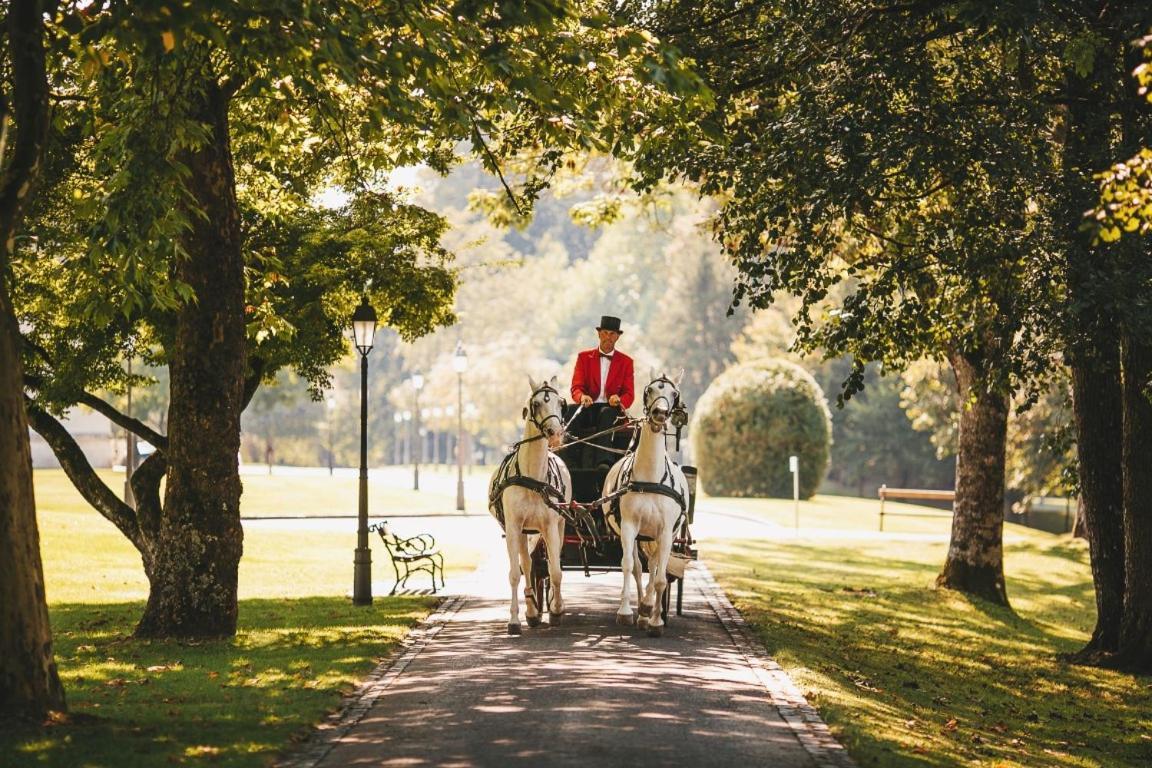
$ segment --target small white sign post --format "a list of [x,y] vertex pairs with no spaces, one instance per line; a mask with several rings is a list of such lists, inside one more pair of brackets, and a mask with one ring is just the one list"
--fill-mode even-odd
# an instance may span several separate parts
[[799,467],[798,456],[794,455],[789,457],[789,469],[793,476],[793,480],[794,502],[795,506],[794,513],[794,526],[798,532],[799,524]]

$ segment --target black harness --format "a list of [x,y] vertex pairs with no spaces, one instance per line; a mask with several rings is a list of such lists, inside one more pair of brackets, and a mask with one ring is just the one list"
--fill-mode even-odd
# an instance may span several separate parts
[[567,490],[560,468],[560,459],[552,453],[547,454],[546,480],[541,480],[524,475],[521,471],[519,463],[519,448],[506,455],[490,483],[489,505],[502,528],[506,525],[502,501],[502,492],[510,486],[519,486],[537,492],[548,506],[563,514],[561,506],[566,502]]
[[[606,513],[614,518],[618,528],[620,520],[619,498],[626,493],[653,493],[663,495],[673,499],[679,505],[682,518],[687,510],[687,504],[683,494],[673,486],[672,462],[666,456],[663,474],[659,482],[638,481],[632,479],[635,457],[635,453],[630,453],[625,458],[620,474],[616,479],[615,486],[612,490],[613,497],[607,506]],[[617,490],[623,493],[616,494]]]

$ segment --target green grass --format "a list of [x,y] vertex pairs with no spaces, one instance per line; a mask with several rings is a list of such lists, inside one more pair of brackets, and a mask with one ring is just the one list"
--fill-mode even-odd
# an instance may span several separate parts
[[[850,529],[876,531],[877,501],[819,498],[801,509],[801,521],[816,528],[848,528],[841,540],[813,530],[794,538],[743,540],[714,536],[700,543],[701,554],[772,655],[787,670],[861,766],[983,766],[1002,768],[1145,766],[1152,763],[1152,690],[1145,679],[1063,663],[1057,655],[1083,646],[1094,623],[1094,600],[1085,546],[1071,539],[1008,525],[1005,567],[1013,610],[996,607],[932,586],[946,555],[946,544],[903,540],[854,538]],[[726,508],[791,526],[792,503],[708,499],[700,508]],[[948,520],[906,518],[892,528],[948,533]],[[835,508],[848,513],[838,520]]]
[[246,767],[266,765],[289,744],[306,736],[324,713],[334,710],[342,699],[396,644],[410,626],[428,612],[432,599],[411,597],[378,601],[369,609],[355,608],[342,598],[244,600],[240,632],[229,640],[195,643],[133,640],[128,636],[140,612],[141,603],[55,604],[51,607],[57,658],[72,714],[43,727],[31,725],[0,731],[0,764],[7,766],[111,766],[204,765]]
[[[146,599],[148,587],[139,556],[124,536],[109,522],[85,504],[61,470],[37,470],[36,493],[47,593],[50,603],[120,602]],[[246,533],[240,571],[240,598],[257,598],[347,595],[351,587],[354,538],[344,531],[256,528]],[[316,499],[335,498],[330,508],[341,509],[343,486],[352,485],[351,513],[355,513],[355,478],[258,476],[244,476],[245,493],[241,504],[244,517],[303,516],[316,508]],[[455,497],[425,491],[391,490],[379,482],[372,498],[372,520],[383,519],[398,511],[410,514],[415,505],[408,496],[428,495],[418,503],[455,515]],[[487,553],[464,542],[443,542],[447,576],[470,572]],[[372,533],[376,579],[382,582],[392,576],[382,547]],[[103,475],[112,488],[122,487],[123,476],[109,472]],[[403,533],[419,532],[399,519],[394,526]],[[469,499],[470,509],[481,510],[481,502]]]
[[[265,765],[330,712],[437,602],[434,597],[377,597],[371,608],[352,607],[349,598],[355,540],[345,531],[279,529],[266,525],[247,531],[240,575],[239,633],[229,640],[195,643],[134,640],[131,636],[148,591],[139,556],[117,529],[84,504],[62,472],[45,470],[35,473],[42,555],[56,654],[71,713],[51,723],[0,728],[0,766],[118,767],[209,764],[242,768]],[[356,512],[356,478],[245,476],[245,516],[301,516],[315,511],[323,500],[339,510]],[[391,491],[378,482],[373,509],[455,511],[455,493]],[[474,568],[484,553],[471,546],[451,544],[444,548],[449,578]],[[390,581],[382,547],[376,546],[376,579]],[[112,488],[122,488],[123,476],[108,472],[104,478]]]

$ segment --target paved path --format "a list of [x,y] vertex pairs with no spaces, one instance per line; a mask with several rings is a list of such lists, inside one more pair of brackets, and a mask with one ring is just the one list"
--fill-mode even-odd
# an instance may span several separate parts
[[511,766],[772,766],[778,768],[826,768],[853,764],[780,668],[749,640],[739,617],[702,566],[691,571],[686,582],[683,617],[672,616],[664,638],[650,639],[643,632],[614,625],[621,575],[566,572],[563,584],[568,612],[559,626],[524,630],[519,638],[506,635],[507,605],[504,561],[490,561],[469,582],[450,585],[464,593],[450,599],[411,639],[406,650],[377,671],[340,718],[325,726],[313,743],[281,765],[285,768],[328,768],[338,766]]

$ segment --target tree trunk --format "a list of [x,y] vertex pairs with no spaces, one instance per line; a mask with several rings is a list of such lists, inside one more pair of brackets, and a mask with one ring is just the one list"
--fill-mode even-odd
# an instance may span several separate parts
[[1147,464],[1152,458],[1152,403],[1149,399],[1149,385],[1152,380],[1152,346],[1143,340],[1143,336],[1127,335],[1124,344],[1123,428],[1124,562],[1124,598],[1117,653],[1113,661],[1116,667],[1129,671],[1145,673],[1152,672],[1152,475]]
[[1083,213],[1098,204],[1099,196],[1093,174],[1109,166],[1114,149],[1112,104],[1130,96],[1113,91],[1113,79],[1100,73],[1116,73],[1120,83],[1119,59],[1104,46],[1091,74],[1083,75],[1070,67],[1065,75],[1068,104],[1066,108],[1060,185],[1056,193],[1060,199],[1059,217],[1064,227],[1064,250],[1067,263],[1067,296],[1065,300],[1064,338],[1068,339],[1066,359],[1071,367],[1083,525],[1088,540],[1097,606],[1097,619],[1091,640],[1072,659],[1092,663],[1098,655],[1116,650],[1123,608],[1124,576],[1122,445],[1123,424],[1120,361],[1114,298],[1121,283],[1112,254],[1093,245],[1091,232],[1085,230]]
[[31,457],[28,440],[28,427],[24,411],[18,327],[6,287],[0,276],[0,435],[4,436],[0,443],[0,717],[15,715],[40,719],[50,710],[65,710],[65,698],[52,651],[52,638],[47,609],[33,490]]
[[65,697],[54,659],[44,583],[34,497],[31,460],[25,412],[20,333],[8,285],[16,236],[43,161],[48,125],[48,90],[43,42],[43,10],[36,0],[14,0],[7,4],[5,38],[8,44],[7,80],[12,86],[1,106],[7,148],[0,185],[0,717],[41,718],[51,710],[65,710]]
[[962,353],[951,353],[950,359],[957,378],[962,405],[956,475],[956,495],[950,545],[945,564],[937,580],[937,586],[954,589],[1002,605],[1008,605],[1003,569],[1003,515],[1005,468],[1005,450],[1008,414],[1007,398],[1002,394],[988,389],[981,381],[981,371]]
[[1122,404],[1117,351],[1108,349],[1089,359],[1074,358],[1071,364],[1081,496],[1080,509],[1088,542],[1097,606],[1096,624],[1090,641],[1076,656],[1088,662],[1097,653],[1114,651],[1118,646],[1120,624],[1123,610],[1124,572],[1122,444],[1117,435],[1123,434]]
[[192,115],[213,129],[210,141],[186,157],[191,176],[188,186],[203,214],[189,214],[194,226],[185,241],[187,256],[176,266],[177,277],[195,289],[196,300],[178,312],[176,341],[170,355],[171,393],[167,458],[169,466],[163,514],[152,552],[145,554],[144,565],[151,584],[148,602],[135,634],[147,637],[206,637],[234,635],[237,621],[237,580],[243,537],[239,516],[241,488],[238,469],[240,425],[246,367],[243,265],[239,219],[226,116],[228,97],[209,79],[200,95],[200,114]]

